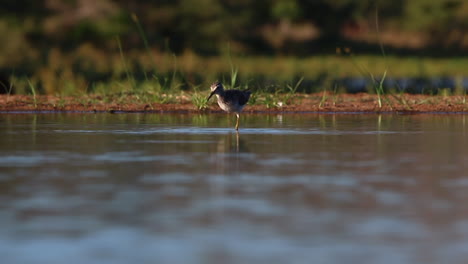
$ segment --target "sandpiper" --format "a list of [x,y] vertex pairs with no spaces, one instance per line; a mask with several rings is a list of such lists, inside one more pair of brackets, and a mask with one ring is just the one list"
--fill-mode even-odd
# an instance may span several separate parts
[[235,128],[237,131],[239,127],[239,121],[240,113],[248,101],[251,94],[251,91],[231,90],[224,90],[223,86],[220,82],[216,82],[211,85],[210,90],[211,88],[211,93],[207,100],[208,101],[215,93],[217,97],[217,102],[221,109],[229,113],[235,113],[237,117],[237,120]]

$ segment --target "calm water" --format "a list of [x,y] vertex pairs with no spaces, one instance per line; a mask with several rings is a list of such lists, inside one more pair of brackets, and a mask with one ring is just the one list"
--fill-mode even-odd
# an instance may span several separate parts
[[0,120],[0,255],[3,263],[237,263],[465,263],[468,256],[468,116],[462,115],[262,115],[243,115],[239,135],[232,130],[235,119],[222,114],[203,115],[149,114],[1,114]]

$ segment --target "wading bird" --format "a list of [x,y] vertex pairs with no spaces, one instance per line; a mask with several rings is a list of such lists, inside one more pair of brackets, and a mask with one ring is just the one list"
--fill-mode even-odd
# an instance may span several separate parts
[[207,98],[207,102],[215,93],[216,95],[218,104],[221,109],[229,113],[235,113],[237,117],[237,121],[236,124],[235,129],[238,130],[239,124],[240,113],[248,101],[251,94],[251,91],[231,90],[224,90],[223,86],[220,82],[215,82],[210,86],[211,92],[210,96]]

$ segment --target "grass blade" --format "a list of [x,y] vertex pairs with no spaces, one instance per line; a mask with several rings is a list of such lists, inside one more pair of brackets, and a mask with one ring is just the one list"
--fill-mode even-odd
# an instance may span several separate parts
[[121,42],[119,37],[116,38],[120,54],[120,55],[127,78],[131,85],[133,90],[136,90],[136,85],[135,80],[133,76],[130,72],[127,66],[127,64],[125,60],[125,58],[122,47]]
[[31,79],[27,78],[28,85],[30,89],[32,94],[33,94],[33,97],[34,107],[37,108],[37,101],[36,94],[36,90],[34,86],[30,80]]

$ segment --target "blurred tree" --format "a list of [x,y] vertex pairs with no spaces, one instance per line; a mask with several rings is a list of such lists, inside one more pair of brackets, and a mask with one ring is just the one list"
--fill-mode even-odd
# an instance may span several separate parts
[[229,45],[234,52],[256,53],[285,52],[292,54],[311,50],[311,43],[325,47],[334,47],[339,41],[348,40],[352,34],[352,41],[364,39],[366,34],[375,32],[375,10],[379,9],[379,23],[382,30],[389,28],[395,32],[416,32],[427,39],[426,46],[440,46],[464,49],[468,48],[468,0],[414,0],[410,1],[398,0],[393,1],[373,0],[194,0],[141,0],[135,1],[113,0],[3,0],[0,6],[0,20],[12,27],[8,32],[3,28],[3,34],[10,34],[15,31],[15,38],[27,40],[30,46],[40,50],[47,50],[54,46],[64,49],[74,49],[85,43],[91,43],[104,50],[114,44],[116,35],[120,36],[125,48],[143,49],[142,38],[131,18],[132,14],[136,15],[150,44],[154,47],[179,53],[189,49],[207,55],[222,52]]
[[11,17],[16,17],[23,18],[27,16],[42,17],[47,15],[46,13],[47,9],[45,5],[44,1],[24,0],[2,0],[0,7],[0,14],[3,19]]
[[273,17],[278,19],[281,20],[287,21],[291,21],[298,18],[300,15],[300,7],[297,2],[298,1],[292,0],[278,0],[273,3],[271,10],[272,8],[272,13]]
[[419,31],[426,32],[432,46],[444,45],[449,46],[459,46],[468,44],[468,16],[468,2],[461,0],[434,0],[430,1],[418,0],[413,0],[408,2],[405,6],[403,19],[400,20],[404,28],[415,31]]
[[219,50],[221,43],[228,41],[230,37],[230,33],[227,22],[223,16],[226,12],[218,0],[181,0],[178,6],[179,14],[178,23],[174,25],[177,32],[179,32],[183,38],[186,48],[197,50],[199,52],[207,54],[211,52]]

